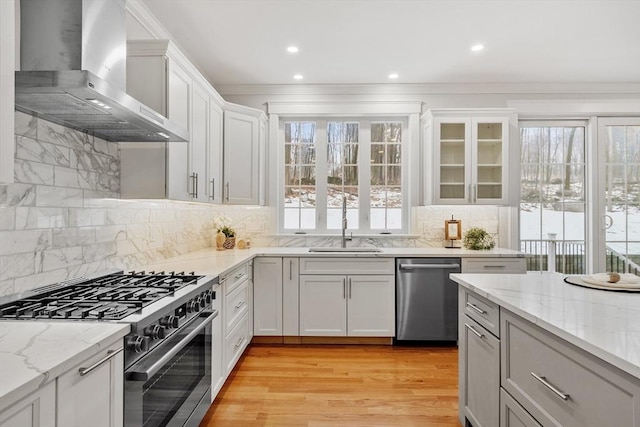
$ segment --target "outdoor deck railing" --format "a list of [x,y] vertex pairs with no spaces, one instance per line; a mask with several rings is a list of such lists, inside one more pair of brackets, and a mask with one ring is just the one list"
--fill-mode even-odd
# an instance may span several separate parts
[[[535,240],[521,240],[521,251],[525,253],[527,267],[527,271],[556,271],[566,274],[586,274],[586,264],[585,243],[581,241]],[[617,252],[608,246],[606,249],[606,271],[623,272],[628,272],[640,276],[640,266],[622,254]],[[552,257],[548,257],[551,253]]]

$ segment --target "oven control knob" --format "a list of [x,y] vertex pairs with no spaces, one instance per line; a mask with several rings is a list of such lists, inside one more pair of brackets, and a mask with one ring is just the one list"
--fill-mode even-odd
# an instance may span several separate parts
[[127,348],[135,353],[139,353],[148,350],[147,340],[142,336],[132,336],[127,338],[126,343]]
[[207,305],[211,303],[212,301],[212,291],[208,290],[203,293],[205,301],[205,302]]
[[199,311],[200,306],[196,299],[191,299],[193,300],[188,301],[186,306],[187,310],[188,313],[195,312]]
[[197,298],[198,303],[200,308],[204,308],[207,304],[206,305],[206,300],[204,294],[203,294]]
[[164,338],[164,327],[163,327],[159,325],[150,325],[144,329],[144,334],[150,338],[155,340],[156,339]]
[[159,323],[163,326],[168,329],[177,328],[179,325],[179,318],[173,315],[168,315],[161,319]]

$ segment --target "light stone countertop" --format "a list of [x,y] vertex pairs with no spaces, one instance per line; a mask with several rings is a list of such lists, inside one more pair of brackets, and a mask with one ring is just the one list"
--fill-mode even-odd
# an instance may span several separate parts
[[128,324],[81,322],[0,321],[0,412],[15,402],[33,392],[96,353],[123,338],[131,330]]
[[640,379],[640,293],[616,292],[585,288],[565,283],[563,274],[544,272],[532,272],[525,274],[452,274],[451,278],[462,286],[492,301],[514,313],[605,361]]
[[259,256],[298,257],[369,257],[391,258],[400,257],[450,257],[471,258],[504,257],[525,257],[522,252],[499,248],[481,251],[462,249],[428,248],[381,248],[383,252],[377,253],[339,252],[318,252],[310,253],[307,247],[257,247],[243,250],[237,248],[232,250],[218,251],[213,248],[209,248],[168,259],[161,262],[143,266],[135,269],[142,269],[148,271],[162,270],[183,271],[215,276],[226,273],[237,265]]
[[[124,337],[129,331],[129,325],[111,323],[77,322],[0,321],[0,411],[58,376],[103,348]],[[257,256],[364,257],[523,257],[521,252],[505,249],[496,249],[485,251],[474,251],[463,249],[425,248],[382,248],[382,253],[311,253],[305,247],[260,247],[243,250],[238,249],[221,251],[210,248],[167,259],[158,263],[137,267],[135,271],[192,271],[200,275],[219,276],[252,259]]]

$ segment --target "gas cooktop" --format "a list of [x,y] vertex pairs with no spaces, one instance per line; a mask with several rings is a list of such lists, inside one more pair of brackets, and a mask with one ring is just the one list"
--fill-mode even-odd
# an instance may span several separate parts
[[82,278],[57,284],[42,288],[35,294],[0,306],[0,319],[57,319],[118,320],[140,311],[146,306],[166,296],[172,296],[176,290],[190,284],[195,284],[202,276],[197,276],[193,273],[135,272],[115,273],[89,279]]

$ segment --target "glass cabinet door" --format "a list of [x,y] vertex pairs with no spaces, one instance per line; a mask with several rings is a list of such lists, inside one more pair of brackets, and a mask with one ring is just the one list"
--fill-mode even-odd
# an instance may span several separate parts
[[440,199],[458,200],[464,202],[467,196],[465,191],[467,183],[466,172],[466,156],[468,140],[466,136],[467,130],[467,123],[462,122],[458,123],[439,123],[439,139],[437,143],[439,146],[439,164],[440,172],[439,195]]
[[503,162],[508,160],[503,158],[505,139],[506,123],[502,121],[494,121],[474,120],[474,161],[473,182],[471,198],[474,203],[485,201],[495,201],[503,199],[503,178],[504,177]]

